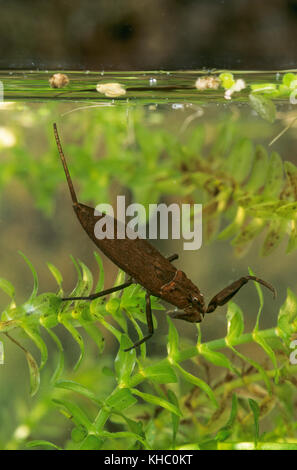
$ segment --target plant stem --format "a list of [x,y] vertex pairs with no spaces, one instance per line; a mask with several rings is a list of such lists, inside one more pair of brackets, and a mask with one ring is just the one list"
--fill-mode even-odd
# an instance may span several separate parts
[[[200,345],[188,348],[183,351],[178,351],[174,359],[176,363],[179,363],[190,359],[199,355],[199,346]],[[206,345],[210,350],[216,350],[228,347],[225,338],[220,338],[222,339],[213,340],[206,343],[201,343]],[[230,344],[232,346],[236,346],[242,344],[248,343],[253,341],[253,332],[243,334],[233,340]],[[129,380],[127,387],[134,387],[140,383],[145,380],[145,374],[138,372],[132,376]],[[264,339],[271,338],[278,338],[277,330],[276,328],[266,329],[267,330],[258,331],[258,335]],[[275,369],[267,372],[268,376],[275,374]],[[257,380],[261,380],[260,374],[253,374],[258,377]],[[168,358],[168,365],[170,362]]]
[[[199,349],[195,346],[178,352],[175,358],[176,362],[181,362],[192,358],[199,354]],[[232,346],[236,346],[242,344],[248,343],[253,341],[253,333],[245,333],[234,339],[230,344]],[[214,350],[220,349],[228,347],[225,338],[220,338],[222,339],[213,340],[206,343],[205,344],[209,349]],[[259,336],[266,339],[269,338],[273,338],[278,337],[277,332],[275,328],[263,330],[258,332]]]

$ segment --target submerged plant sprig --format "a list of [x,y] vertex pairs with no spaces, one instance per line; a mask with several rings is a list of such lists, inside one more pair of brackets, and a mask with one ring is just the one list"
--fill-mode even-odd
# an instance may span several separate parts
[[[124,311],[131,315],[137,310],[137,318],[145,323],[144,304],[144,292],[132,286],[126,290],[124,297],[112,297],[106,301],[98,299],[90,303],[82,301],[62,301],[63,290],[62,285],[63,276],[56,267],[50,264],[48,266],[59,286],[58,294],[50,292],[38,295],[38,279],[36,271],[30,261],[22,254],[33,275],[34,285],[32,293],[28,299],[21,305],[16,305],[14,288],[8,280],[1,279],[0,288],[12,298],[11,302],[2,313],[0,324],[0,333],[11,335],[13,330],[20,329],[26,333],[40,351],[41,360],[39,366],[31,354],[26,350],[26,356],[29,366],[31,381],[31,396],[37,393],[40,381],[39,372],[46,364],[48,357],[47,347],[42,335],[42,329],[46,330],[58,348],[59,354],[59,360],[53,376],[54,382],[60,377],[63,371],[64,356],[63,345],[53,329],[59,324],[63,325],[77,343],[80,350],[80,355],[74,369],[78,368],[84,356],[85,351],[83,339],[77,328],[82,327],[90,338],[96,343],[99,353],[102,353],[104,346],[104,337],[97,325],[98,321],[116,336],[119,341],[121,336],[117,329],[106,321],[105,317],[111,314],[124,331],[128,328],[125,321],[118,313]],[[85,296],[89,294],[93,285],[93,276],[85,264],[72,258],[78,277],[77,283],[71,294],[73,296]],[[100,272],[100,277],[96,287],[99,291],[104,281],[103,268],[101,258],[95,253]],[[164,308],[154,301],[155,308]],[[133,292],[133,302],[130,300]]]
[[[38,390],[40,368],[47,365],[46,347],[42,334],[42,328],[46,329],[58,347],[60,358],[52,381],[54,388],[53,404],[74,423],[70,448],[83,449],[103,449],[107,442],[121,442],[124,447],[148,449],[170,445],[174,448],[181,448],[188,440],[200,448],[216,448],[233,435],[240,439],[237,416],[242,420],[244,414],[247,425],[256,430],[255,445],[263,445],[263,438],[259,435],[257,423],[276,406],[275,393],[284,383],[293,384],[297,366],[290,364],[290,343],[297,331],[297,297],[289,289],[286,301],[280,310],[277,327],[260,330],[260,316],[264,306],[261,288],[256,284],[260,305],[256,324],[252,332],[245,333],[243,311],[233,302],[229,302],[227,314],[227,333],[223,338],[202,343],[200,326],[197,344],[185,348],[177,330],[170,318],[166,357],[151,360],[146,355],[146,346],[142,344],[140,356],[134,348],[126,353],[125,349],[133,344],[123,312],[132,319],[137,312],[137,320],[144,320],[144,292],[136,286],[129,287],[121,297],[117,292],[108,299],[89,301],[63,302],[60,297],[62,293],[62,274],[51,264],[50,269],[58,283],[59,295],[51,293],[37,295],[38,279],[32,264],[24,257],[33,273],[34,285],[32,295],[22,306],[16,306],[13,286],[7,281],[2,280],[0,286],[13,300],[1,315],[0,332],[12,338],[15,329],[23,330],[40,350],[41,358],[40,367],[30,352],[20,345],[27,357],[31,378],[31,392],[35,394]],[[79,362],[74,369],[80,364],[84,354],[83,339],[78,329],[82,327],[97,345],[99,352],[103,350],[103,336],[98,327],[100,325],[109,330],[119,343],[119,349],[114,361],[114,370],[110,371],[115,388],[104,398],[98,398],[90,388],[78,382],[63,378],[63,345],[53,330],[59,322],[67,329],[79,346],[81,351]],[[87,266],[73,259],[79,279],[73,293],[90,293],[93,278]],[[269,361],[251,359],[239,350],[238,345],[254,342],[260,346]],[[219,368],[223,373],[221,382],[216,378],[205,377],[200,366],[207,364]],[[90,419],[83,403],[66,396],[70,394],[79,395],[90,401],[97,410],[94,417]],[[163,431],[165,442],[156,444],[156,439],[150,432],[156,418]],[[240,396],[242,389],[246,389],[249,397],[254,397],[248,412],[243,403],[237,404],[236,395]],[[191,432],[187,439],[181,430],[183,421],[190,423]],[[96,255],[100,272],[98,287],[103,286],[103,273],[100,258]],[[233,395],[229,420],[223,417]],[[52,444],[44,441],[36,441],[29,444],[45,447]],[[178,383],[190,390],[182,397]],[[116,423],[118,431],[110,432],[108,423]],[[190,359],[196,365],[195,370],[185,367]],[[231,358],[223,350],[231,350],[235,358]],[[155,308],[162,308],[156,299]],[[107,315],[112,315],[113,323],[108,320]],[[138,335],[142,334],[140,329],[136,328]],[[121,282],[121,275],[116,282]]]
[[[123,191],[129,189],[132,201],[147,206],[167,197],[181,202],[203,203],[204,240],[211,241],[217,236],[221,239],[230,239],[237,255],[244,255],[257,236],[266,231],[266,235],[261,254],[268,255],[288,236],[287,253],[294,251],[297,246],[296,207],[297,199],[296,166],[291,162],[282,162],[281,156],[274,151],[269,155],[263,144],[255,146],[252,140],[242,135],[239,121],[230,119],[209,128],[201,123],[176,136],[161,126],[150,123],[151,115],[144,117],[144,110],[134,109],[127,124],[124,109],[109,109],[91,121],[87,133],[78,136],[79,142],[66,147],[65,151],[70,153],[75,163],[72,167],[73,179],[79,174],[79,198],[97,203],[110,201],[109,189],[114,183]],[[11,158],[0,162],[3,187],[13,177],[18,177],[29,187],[38,207],[49,215],[54,203],[52,197],[63,176],[57,163],[57,156],[52,134],[48,131],[50,146],[42,156],[42,166],[34,157],[25,140],[9,150]],[[72,116],[71,126],[77,126],[76,116]],[[96,151],[99,144],[104,150],[102,155]],[[206,139],[211,130],[211,142]]]
[[271,123],[275,122],[276,114],[276,108],[273,100],[279,98],[281,99],[295,97],[297,92],[297,74],[291,72],[283,73],[281,82],[252,83],[248,83],[242,78],[238,78],[231,72],[226,71],[219,74],[219,76],[213,75],[203,76],[198,78],[195,85],[198,91],[212,90],[216,90],[220,87],[224,89],[224,98],[227,100],[231,100],[239,92],[243,90],[248,90],[249,104],[254,111],[262,118]]
[[[258,144],[255,149],[253,144],[248,138],[239,138],[232,146],[232,136],[236,128],[235,124],[230,122],[223,125],[211,152],[214,158],[208,159],[200,158],[197,163],[185,170],[188,182],[194,183],[204,191],[205,199],[203,210],[207,238],[212,239],[215,235],[220,239],[232,238],[231,244],[234,246],[236,254],[241,255],[245,254],[252,242],[258,235],[266,230],[266,236],[260,253],[264,256],[271,254],[288,235],[287,253],[291,252],[297,248],[297,233],[295,225],[297,202],[297,167],[289,161],[282,162],[280,155],[276,152],[272,152],[270,156],[264,146]],[[226,217],[233,220],[224,229],[219,232],[222,223]],[[197,170],[193,171],[196,165]]]

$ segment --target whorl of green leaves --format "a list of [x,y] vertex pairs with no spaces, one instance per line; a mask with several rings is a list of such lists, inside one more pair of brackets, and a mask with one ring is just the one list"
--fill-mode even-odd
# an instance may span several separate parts
[[[297,248],[297,228],[296,224],[297,204],[297,167],[289,161],[283,163],[278,153],[273,151],[269,156],[266,149],[261,145],[254,146],[248,138],[241,138],[230,147],[228,142],[229,135],[232,131],[232,124],[227,124],[222,127],[220,135],[213,150],[214,157],[209,160],[201,160],[201,170],[188,174],[188,179],[203,188],[207,203],[204,204],[205,228],[208,238],[212,238],[216,235],[220,239],[232,238],[231,243],[234,247],[237,255],[245,254],[253,241],[260,233],[265,232],[265,236],[261,251],[262,256],[270,255],[288,234],[287,254]],[[220,227],[225,218],[233,220],[220,231]]]
[[[259,436],[259,420],[270,412],[276,405],[275,390],[286,382],[294,384],[297,367],[289,362],[291,338],[297,333],[297,298],[289,289],[286,301],[280,310],[277,327],[265,330],[259,328],[260,317],[263,307],[263,296],[259,284],[255,285],[259,296],[260,304],[256,324],[252,332],[244,333],[243,311],[233,302],[229,302],[227,314],[227,332],[224,338],[203,343],[199,327],[197,343],[186,347],[182,346],[177,329],[168,317],[169,329],[167,343],[168,356],[152,361],[146,358],[146,344],[141,345],[139,354],[135,349],[128,352],[123,351],[133,344],[128,331],[128,322],[123,313],[127,314],[140,338],[142,333],[136,320],[145,322],[144,291],[138,286],[133,285],[120,293],[116,292],[108,299],[98,299],[91,302],[79,301],[62,301],[62,274],[52,264],[47,265],[58,283],[59,293],[38,294],[38,279],[34,268],[27,258],[23,256],[33,274],[34,284],[32,294],[24,304],[16,305],[14,288],[8,280],[1,279],[0,286],[12,300],[2,314],[0,324],[0,333],[6,334],[15,341],[13,334],[18,329],[26,333],[40,351],[40,366],[30,352],[18,343],[24,351],[28,362],[31,384],[31,394],[37,394],[40,381],[39,371],[47,364],[47,349],[41,330],[47,331],[59,350],[59,359],[52,378],[54,393],[52,403],[74,424],[68,448],[77,449],[100,449],[108,442],[122,441],[131,448],[151,449],[162,446],[154,431],[154,417],[157,412],[159,421],[165,427],[166,443],[171,442],[171,448],[219,448],[233,435],[240,444],[240,432],[237,419],[239,407],[242,420],[254,426],[254,446],[261,446],[272,437]],[[114,389],[104,398],[99,398],[91,389],[78,382],[62,378],[64,357],[63,345],[53,329],[59,324],[63,324],[80,347],[80,355],[75,370],[80,365],[84,355],[84,343],[78,328],[83,328],[88,336],[95,342],[101,354],[104,343],[101,327],[109,330],[120,344],[114,363],[114,369],[108,372],[114,381]],[[71,295],[86,295],[92,290],[93,278],[91,272],[83,262],[72,260],[77,270],[78,281]],[[226,371],[226,379],[221,382],[207,380],[202,373],[193,372],[193,367],[196,363],[216,366]],[[256,342],[268,359],[268,363],[258,362],[239,351],[238,345]],[[95,417],[91,419],[84,409],[84,402],[78,402],[70,396],[80,395],[92,403],[96,410]],[[235,393],[243,387],[258,399],[250,399],[248,409],[242,399],[238,402]],[[180,433],[181,422],[194,419],[194,425],[188,437]],[[95,291],[103,289],[103,270],[100,258],[96,254],[100,275]],[[44,441],[33,441],[29,445],[60,448],[54,444]],[[108,431],[108,422],[115,422],[120,430],[113,432]],[[228,400],[233,396],[229,420],[225,415]],[[241,367],[225,353],[224,348],[240,360]],[[187,391],[184,395],[176,394],[176,390],[182,383]],[[152,307],[157,310],[163,308],[155,298]],[[123,281],[123,273],[119,273],[117,284]],[[139,418],[139,414],[148,415],[148,420]],[[186,367],[190,360],[192,367]],[[106,318],[111,315],[113,322]]]
[[[205,137],[205,127],[199,123],[178,136],[166,129],[164,113],[145,115],[143,109],[130,109],[130,120],[127,124],[126,110],[119,108],[102,112],[88,120],[88,132],[80,130],[80,117],[75,113],[69,117],[69,126],[78,130],[75,136],[75,144],[69,137],[67,128],[63,127],[63,142],[72,176],[80,190],[79,198],[82,202],[93,201],[94,205],[109,201],[109,190],[115,182],[119,192],[129,190],[132,201],[146,206],[167,197],[179,202],[203,203],[204,240],[230,239],[237,255],[244,255],[253,241],[263,232],[264,238],[261,253],[264,257],[270,254],[288,237],[287,252],[291,252],[297,248],[297,167],[291,162],[282,160],[279,154],[273,151],[270,156],[263,145],[256,145],[242,134],[239,121],[226,120],[223,124],[219,121],[211,129],[212,138],[210,143]],[[16,146],[6,151],[11,154],[0,162],[0,189],[14,177],[20,178],[30,191],[38,207],[50,215],[53,208],[53,197],[59,184],[66,187],[53,136],[51,123],[45,121],[42,126],[47,129],[49,148],[36,158],[24,133]]]

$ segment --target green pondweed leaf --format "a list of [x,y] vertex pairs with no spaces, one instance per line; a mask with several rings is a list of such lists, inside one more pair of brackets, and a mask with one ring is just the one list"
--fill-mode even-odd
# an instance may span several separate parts
[[104,270],[102,260],[100,256],[97,252],[94,252],[94,256],[98,265],[99,271],[99,277],[95,288],[95,292],[99,292],[103,290],[104,284]]
[[167,320],[169,324],[169,329],[167,347],[168,354],[169,360],[175,362],[175,360],[178,354],[179,350],[179,338],[177,330],[169,316],[168,315]]
[[226,342],[231,344],[243,333],[244,327],[244,323],[242,310],[233,302],[231,300],[228,304],[227,319],[227,331]]
[[62,299],[51,293],[46,293],[37,296],[30,304],[25,304],[25,307],[29,307],[27,312],[32,318],[36,315],[40,316],[39,317],[39,322],[45,327],[54,328],[58,323],[58,312],[60,311],[62,304]]
[[254,329],[253,333],[253,337],[254,341],[260,345],[272,362],[275,369],[275,383],[278,383],[280,374],[278,367],[276,356],[273,350],[268,343],[261,335],[257,330],[255,331]]
[[237,397],[234,393],[232,396],[232,402],[230,414],[229,418],[225,426],[225,428],[231,428],[233,425],[235,421],[237,414],[238,406],[238,402]]
[[140,421],[135,421],[131,419],[130,419],[122,413],[118,412],[117,411],[117,415],[124,419],[127,424],[130,431],[139,436],[144,436],[143,425],[144,424]]
[[34,396],[37,392],[39,388],[40,384],[40,378],[39,369],[37,364],[34,358],[29,351],[25,351],[25,354],[27,361],[29,369],[30,381],[30,392],[31,396]]
[[[259,300],[259,308],[255,325],[254,332],[259,330],[259,326],[260,318],[263,308],[264,304],[264,299],[262,290],[258,282],[254,281],[254,285],[257,291],[258,296]],[[250,267],[248,268],[249,274],[249,275],[254,276],[256,276]]]
[[133,345],[131,340],[129,339],[127,335],[123,334],[121,338],[120,347],[117,355],[115,359],[115,369],[118,382],[120,386],[124,386],[127,384],[135,366],[136,358],[136,352],[134,348],[129,351],[124,351]]
[[255,152],[255,157],[249,179],[247,183],[244,187],[245,191],[250,192],[257,192],[265,184],[267,172],[268,164],[268,154],[266,150],[262,145],[257,145]]
[[47,265],[49,269],[56,281],[59,287],[61,292],[62,292],[62,286],[63,278],[61,273],[58,269],[57,267],[50,263],[47,263]]
[[100,354],[101,353],[102,353],[104,349],[105,344],[105,340],[103,336],[103,335],[98,327],[94,322],[88,321],[84,321],[80,320],[80,323],[86,332],[93,340],[97,346]]
[[65,317],[67,316],[62,314],[59,319],[59,320],[68,331],[71,335],[78,345],[80,349],[80,355],[74,367],[74,370],[77,370],[84,356],[85,350],[84,343],[82,337],[75,327],[73,326],[72,321]]
[[150,419],[146,426],[145,427],[145,436],[147,441],[151,447],[153,447],[156,441],[157,430],[156,427],[155,423],[153,419]]
[[[176,438],[180,422],[180,417],[174,413],[171,414],[172,420],[172,428],[173,438],[172,447],[174,450],[175,446]],[[167,393],[168,397],[168,400],[179,409],[179,404],[178,399],[174,392],[173,391],[169,389]]]
[[45,328],[52,339],[55,343],[58,349],[58,359],[56,367],[54,372],[51,378],[51,382],[52,384],[56,382],[60,377],[62,375],[64,367],[64,353],[63,346],[60,340],[54,332],[49,328],[45,327]]
[[[90,292],[92,287],[92,281],[91,276],[92,276],[89,270],[84,269],[84,265],[80,262],[81,261],[77,262],[74,257],[70,256],[76,270],[78,278],[77,284],[73,290],[68,296],[71,297],[87,296]],[[81,301],[76,301],[76,303],[80,302]]]
[[274,83],[261,83],[257,84],[251,84],[250,86],[252,91],[256,93],[256,92],[260,92],[263,94],[268,95],[271,97],[273,97],[278,96],[279,92],[278,93],[277,85]]
[[283,185],[283,169],[282,160],[280,156],[277,152],[272,152],[269,161],[267,173],[266,178],[265,189],[264,187],[263,197],[271,200],[274,197],[278,197]]
[[162,304],[159,298],[152,296],[151,297],[151,305],[152,309],[154,309],[162,311],[166,310],[165,306],[163,305]]
[[[258,282],[254,282],[254,284],[258,294],[260,304],[255,326],[253,332],[253,338],[255,342],[259,344],[266,353],[270,359],[275,369],[275,382],[278,383],[280,373],[278,368],[276,356],[273,350],[266,340],[259,331],[260,318],[262,311],[264,303],[264,299],[262,290]],[[255,275],[249,267],[249,274],[253,276]]]
[[0,278],[0,289],[2,289],[7,295],[13,299],[15,295],[15,291],[14,287],[10,282],[3,278]]
[[182,416],[182,414],[178,407],[175,404],[171,403],[163,398],[146,393],[141,392],[138,390],[133,388],[131,391],[133,394],[139,397],[145,401],[158,407],[160,407],[164,408],[170,412],[175,414],[179,416]]
[[286,252],[289,253],[290,253],[296,249],[297,247],[297,220],[291,220],[290,223],[290,227],[291,229],[288,243]]
[[52,401],[55,406],[62,409],[61,411],[66,411],[65,416],[66,416],[70,419],[78,426],[80,425],[84,427],[88,430],[88,432],[94,431],[94,426],[85,413],[78,405],[70,401],[63,399],[53,399]]
[[220,81],[221,79],[221,84],[224,89],[229,89],[235,84],[235,80],[233,74],[230,72],[222,72],[219,76]]
[[120,344],[121,341],[122,333],[110,323],[103,318],[99,312],[99,315],[97,310],[97,309],[93,312],[95,316],[104,327],[113,334]]
[[92,289],[93,285],[93,277],[91,272],[87,266],[82,262],[79,259],[79,264],[82,270],[82,280],[84,284],[84,290],[82,295],[89,295]]
[[230,301],[228,304],[227,319],[227,335],[225,339],[227,346],[239,357],[244,361],[248,362],[252,366],[259,371],[260,374],[268,389],[269,393],[271,393],[271,386],[269,378],[264,369],[260,364],[253,360],[247,357],[235,349],[233,345],[236,341],[242,334],[244,330],[243,315],[241,310],[235,303]]
[[173,383],[177,383],[177,378],[175,373],[172,367],[167,359],[163,360],[151,366],[145,368],[140,372],[143,376],[155,382],[160,384]]
[[249,405],[252,411],[254,419],[254,426],[255,430],[254,435],[255,446],[256,448],[259,438],[259,425],[260,409],[258,403],[254,400],[250,398],[249,400],[248,398]]
[[121,302],[120,298],[116,297],[112,298],[110,298],[106,303],[106,310],[109,314],[113,315],[117,313],[119,309],[120,308]]
[[[279,245],[286,234],[288,222],[280,219],[271,220],[269,224],[268,232],[265,238],[261,251],[261,256],[267,256],[271,254]],[[296,205],[297,207],[297,202]]]
[[97,404],[101,406],[102,406],[102,401],[98,400],[95,393],[94,393],[86,387],[76,382],[68,380],[60,380],[55,383],[55,387],[63,389],[72,391],[81,395],[91,400]]
[[297,331],[297,298],[295,294],[289,289],[287,291],[287,296],[285,301],[283,305],[281,306],[278,317],[278,324],[277,329],[278,335],[282,338],[286,345],[289,345],[291,338],[292,334]]
[[264,220],[259,218],[254,218],[254,219],[240,228],[239,232],[236,236],[231,243],[236,248],[236,253],[240,254],[244,253],[244,251],[254,239],[258,235],[259,235],[264,228],[265,224]]
[[297,75],[291,72],[290,72],[283,74],[282,81],[283,85],[284,85],[289,88],[295,88],[297,85]]
[[251,107],[256,111],[258,115],[267,121],[271,123],[273,123],[275,120],[276,113],[276,109],[274,104],[272,100],[265,96],[259,94],[253,93],[249,94],[249,99]]
[[129,388],[117,388],[105,401],[105,405],[110,408],[119,411],[121,411],[128,408],[129,407],[134,405],[137,401],[137,400],[132,394]]
[[40,370],[42,369],[47,361],[48,357],[48,352],[47,347],[41,336],[40,331],[41,330],[37,327],[32,325],[28,325],[24,319],[21,324],[22,328],[35,344],[39,350],[41,354],[41,357]]
[[49,447],[58,450],[62,450],[62,448],[53,443],[49,441],[43,440],[33,440],[31,441],[26,443],[26,447],[30,448],[37,447],[44,447],[48,448]]
[[121,300],[119,297],[112,297],[106,302],[105,306],[106,310],[114,319],[123,331],[127,332],[128,327],[127,324],[127,320],[124,314],[123,315],[123,310]]
[[201,344],[198,349],[199,354],[200,354],[208,361],[217,366],[226,368],[230,370],[232,372],[237,374],[238,375],[239,373],[234,367],[231,362],[228,358],[227,356],[220,352],[212,350],[206,345],[208,344]]
[[248,214],[257,218],[267,219],[264,224],[268,224],[275,215],[280,207],[281,207],[285,204],[282,201],[276,200],[272,202],[262,202],[249,205],[246,207],[246,211]]
[[232,223],[227,226],[218,236],[218,239],[226,239],[230,237],[235,235],[243,224],[245,219],[245,210],[240,206],[239,206],[235,217]]
[[36,297],[38,290],[38,277],[36,271],[34,267],[27,257],[20,251],[18,253],[21,255],[29,267],[32,273],[33,277],[33,289],[32,293],[27,302],[28,303],[29,303]]
[[226,162],[226,167],[229,172],[232,176],[238,183],[242,183],[246,179],[249,174],[254,158],[254,152],[253,143],[248,139],[243,138],[236,143],[231,152]]
[[218,407],[218,404],[214,394],[212,390],[208,384],[206,382],[184,370],[179,364],[175,364],[176,369],[180,372],[184,379],[188,382],[195,385],[205,392],[208,396],[215,407]]
[[276,215],[282,218],[290,219],[294,219],[296,218],[297,206],[297,202],[291,202],[286,204],[284,201],[276,210]]
[[38,366],[34,358],[29,351],[28,351],[17,341],[7,333],[6,332],[6,336],[21,349],[24,353],[28,364],[30,380],[30,392],[31,396],[34,396],[37,392],[39,388],[40,384],[40,375]]
[[296,201],[297,201],[297,170],[296,166],[292,163],[288,161],[284,161],[284,168],[287,178],[287,182],[285,190],[286,199],[290,199]]
[[237,397],[234,393],[232,396],[232,402],[230,414],[229,418],[227,422],[217,433],[215,437],[215,440],[219,442],[223,442],[225,440],[230,436],[232,432],[232,428],[235,422],[237,414],[238,406],[238,402]]

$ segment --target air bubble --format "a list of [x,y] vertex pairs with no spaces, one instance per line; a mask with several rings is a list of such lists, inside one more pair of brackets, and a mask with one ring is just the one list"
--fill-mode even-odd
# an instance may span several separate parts
[[179,109],[184,109],[184,105],[179,103],[176,103],[172,104],[172,109],[178,110]]
[[156,86],[157,84],[157,79],[153,78],[150,78],[149,83],[150,86]]

